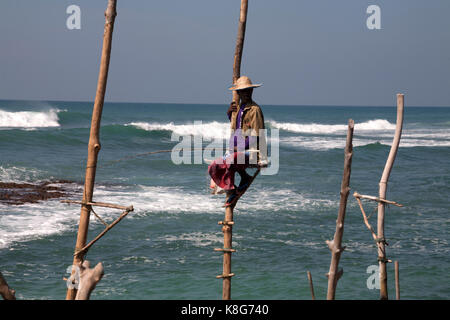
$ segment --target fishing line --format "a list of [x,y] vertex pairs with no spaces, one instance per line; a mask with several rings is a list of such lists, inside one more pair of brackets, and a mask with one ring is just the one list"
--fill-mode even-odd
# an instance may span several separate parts
[[[107,161],[106,163],[101,165],[102,166],[97,166],[97,168],[101,167],[105,167],[113,165],[113,164],[127,160],[129,160],[144,156],[162,153],[185,151],[185,149],[171,149],[169,150],[160,150],[137,154],[124,157],[119,159]],[[211,148],[193,148],[188,150],[191,151],[196,151],[200,150],[204,151],[205,150],[214,150],[218,148],[209,147]]]

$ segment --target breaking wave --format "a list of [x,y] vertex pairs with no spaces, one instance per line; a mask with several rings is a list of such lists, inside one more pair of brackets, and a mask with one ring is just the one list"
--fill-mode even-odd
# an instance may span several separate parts
[[2,110],[0,108],[0,128],[33,128],[56,127],[60,127],[58,115],[59,109],[51,109],[47,111],[38,112],[34,111],[21,111],[13,112]]
[[[333,125],[327,124],[309,123],[311,124],[287,123],[282,123],[271,120],[269,123],[272,128],[276,128],[291,132],[298,133],[323,134],[345,134],[348,126],[345,124],[337,124]],[[386,120],[382,119],[377,119],[359,123],[355,123],[355,131],[376,131],[395,130],[395,125]]]
[[[327,150],[337,148],[344,148],[346,139],[341,137],[346,135],[348,125],[344,124],[329,124],[311,123],[307,124],[284,122],[279,122],[272,120],[266,122],[266,128],[278,129],[282,132],[291,133],[288,136],[284,135],[280,135],[280,143],[288,146],[299,147],[314,150]],[[151,132],[172,132],[181,136],[187,135],[202,136],[204,140],[221,139],[228,139],[230,132],[229,123],[216,121],[203,123],[199,121],[198,123],[174,124],[173,122],[167,123],[134,122],[124,125]],[[395,129],[395,125],[384,119],[375,119],[355,124],[353,144],[355,147],[376,144],[390,146],[392,142],[393,136]],[[402,139],[399,147],[445,147],[450,146],[450,130],[446,129],[437,130],[425,129],[412,129],[403,129]],[[272,140],[269,134],[268,141]]]
[[209,140],[216,139],[227,139],[230,135],[230,127],[229,123],[225,123],[214,121],[213,122],[201,123],[203,122],[184,124],[175,124],[172,122],[163,124],[159,123],[134,122],[127,124],[147,131],[168,131],[172,132],[181,136],[188,135],[201,136],[205,139]]

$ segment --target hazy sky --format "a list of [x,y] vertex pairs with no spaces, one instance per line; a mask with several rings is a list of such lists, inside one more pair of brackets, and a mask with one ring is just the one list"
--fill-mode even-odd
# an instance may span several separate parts
[[[261,104],[334,105],[395,105],[395,93],[405,93],[407,105],[430,106],[450,106],[450,0],[440,0],[249,0],[249,11],[242,73],[265,85],[255,91],[255,100]],[[227,104],[232,96],[227,89],[231,83],[233,58],[241,0],[118,0],[118,15],[116,19],[106,101],[201,103]],[[100,58],[106,0],[0,0],[0,99],[63,100],[94,101]],[[81,7],[81,30],[69,30],[66,26],[67,14],[66,9],[71,3]],[[378,5],[381,9],[381,30],[369,30],[365,24],[369,15],[365,12],[369,5]]]

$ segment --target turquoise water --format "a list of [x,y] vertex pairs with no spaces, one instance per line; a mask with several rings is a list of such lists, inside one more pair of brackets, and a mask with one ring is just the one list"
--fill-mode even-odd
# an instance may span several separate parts
[[[206,164],[173,164],[170,153],[138,155],[154,151],[171,149],[179,142],[171,140],[172,133],[203,135],[205,147],[214,140],[227,140],[226,105],[148,104],[106,103],[103,111],[100,152],[94,200],[134,206],[135,210],[90,249],[87,258],[93,264],[103,262],[106,274],[93,293],[91,299],[221,299],[222,282],[214,277],[222,273],[222,256],[212,250],[222,246],[223,235],[217,222],[223,218],[223,196],[209,195]],[[326,276],[331,256],[324,240],[333,238],[339,203],[339,194],[343,168],[346,125],[349,118],[356,120],[351,182],[352,191],[377,196],[379,180],[392,142],[396,116],[396,107],[307,107],[262,105],[267,128],[280,130],[279,171],[274,175],[260,175],[235,209],[235,225],[233,229],[233,245],[237,250],[232,259],[232,299],[310,299],[306,270],[312,271],[317,299],[325,299],[327,284]],[[450,108],[406,107],[403,135],[396,161],[389,181],[387,198],[405,204],[404,208],[388,207],[386,219],[387,257],[400,263],[402,299],[450,299],[449,255],[450,131]],[[86,102],[0,101],[0,181],[33,182],[63,179],[75,181],[68,185],[72,199],[81,199],[92,105]],[[79,215],[79,206],[60,204],[59,198],[45,202],[15,206],[0,205],[0,270],[21,299],[65,299],[67,267],[71,265]],[[367,267],[377,264],[376,247],[364,223],[357,202],[349,196],[343,243],[347,248],[339,262],[345,273],[338,284],[336,299],[378,299],[378,291],[367,287]],[[90,240],[103,229],[103,225],[92,216],[89,233]],[[120,212],[100,208],[95,211],[110,223]],[[394,265],[388,264],[389,297],[394,298]],[[373,212],[374,204],[366,203],[366,212]],[[376,226],[376,214],[370,222]],[[201,127],[193,121],[202,121]]]

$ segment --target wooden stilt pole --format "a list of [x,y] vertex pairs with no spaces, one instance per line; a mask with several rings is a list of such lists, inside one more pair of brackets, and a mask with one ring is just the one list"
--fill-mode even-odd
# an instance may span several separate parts
[[[232,275],[231,270],[231,258],[232,250],[228,251],[224,251],[223,254],[223,289],[222,300],[231,300],[231,279]],[[232,228],[233,224],[228,224],[233,221],[233,207],[230,206],[225,208],[225,219],[223,225],[222,230],[224,234],[224,249],[232,249]]]
[[395,268],[395,280],[396,296],[396,300],[400,300],[400,291],[399,274],[399,262],[397,261],[394,262]]
[[[116,0],[108,0],[108,4],[105,13],[105,22],[102,53],[96,94],[93,111],[88,148],[88,155],[84,188],[83,199],[83,204],[81,208],[79,224],[75,250],[75,252],[81,252],[74,256],[73,265],[78,266],[82,264],[84,257],[84,251],[80,251],[86,244],[90,214],[90,205],[87,205],[88,202],[92,202],[97,162],[98,154],[101,148],[99,138],[100,124],[106,88],[109,66],[113,31],[116,14]],[[76,289],[68,289],[66,297],[67,300],[74,300],[76,296]]]
[[[404,108],[404,94],[397,94],[397,113],[396,128],[394,138],[386,164],[379,184],[379,199],[386,199],[386,193],[388,180],[394,163],[400,141],[402,131]],[[387,262],[385,246],[386,244],[384,231],[385,221],[385,203],[381,201],[378,204],[377,229],[378,255],[380,278],[380,299],[384,300],[388,299],[387,275],[386,264]]]
[[328,283],[327,300],[334,300],[335,298],[336,287],[339,279],[343,274],[343,270],[338,268],[340,257],[345,248],[346,247],[341,247],[344,229],[344,223],[346,211],[347,201],[350,189],[349,185],[350,181],[353,148],[352,143],[354,126],[354,122],[351,118],[348,123],[348,127],[345,151],[344,171],[340,193],[340,204],[337,221],[336,222],[336,229],[334,237],[332,241],[327,241],[327,244],[332,254],[329,272],[327,273]]
[[[223,287],[222,300],[231,300],[231,278],[234,274],[231,273],[231,255],[233,251],[232,248],[232,238],[233,214],[234,206],[229,206],[225,208],[225,218],[222,223],[223,225],[222,230],[224,234],[223,263],[223,273],[217,278],[223,278]],[[240,14],[234,59],[233,68],[233,84],[235,84],[240,75],[241,63],[244,43],[246,26],[248,7],[248,0],[241,0]],[[239,98],[237,92],[233,90],[233,100],[239,107]]]
[[[241,65],[245,35],[247,18],[248,6],[248,0],[241,0],[240,15],[238,29],[234,58],[233,69],[233,83],[234,85],[241,74]],[[239,107],[239,97],[236,91],[233,91],[233,100]]]

